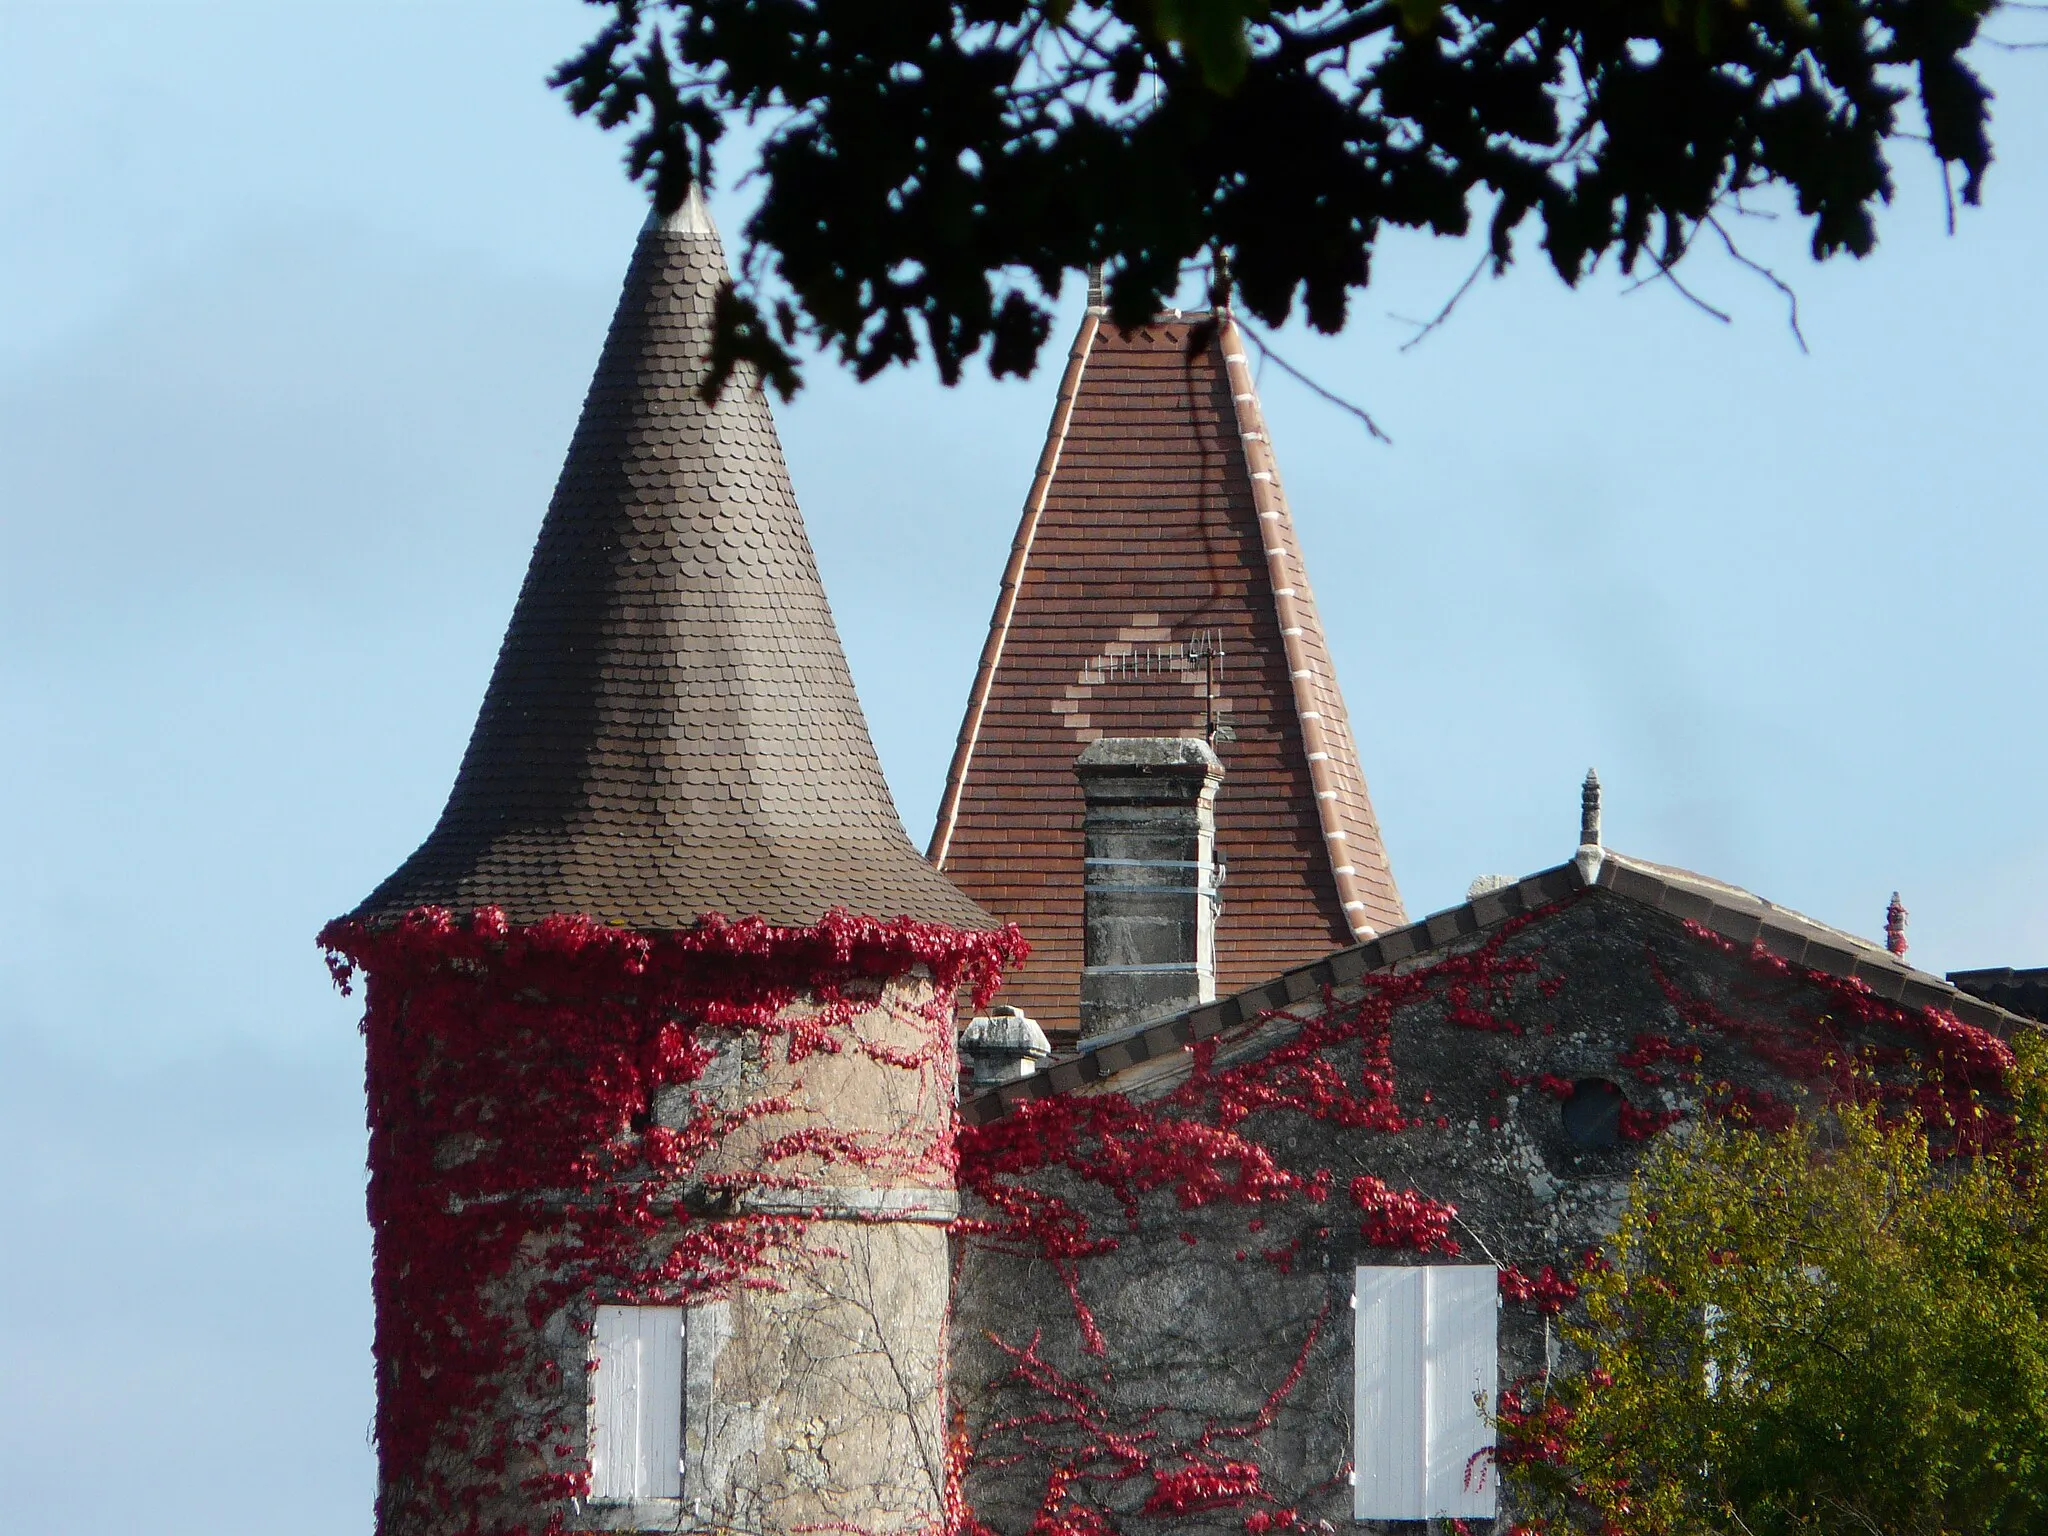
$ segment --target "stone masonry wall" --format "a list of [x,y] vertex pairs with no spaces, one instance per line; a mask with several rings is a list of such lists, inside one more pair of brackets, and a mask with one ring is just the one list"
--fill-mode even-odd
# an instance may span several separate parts
[[[810,931],[709,923],[679,934],[641,935],[570,917],[517,928],[487,909],[465,923],[431,910],[395,925],[328,930],[337,979],[365,974],[380,1474],[378,1524],[383,1536],[504,1536],[581,1529],[682,1529],[779,1535],[798,1531],[931,1532],[944,1522],[949,1483],[942,1404],[949,1226],[956,1214],[953,995],[963,983],[986,995],[1010,937],[838,916]],[[608,1304],[682,1309],[682,1497],[593,1501],[590,1486],[591,1336],[598,1309]]]
[[[1806,1091],[1829,1092],[1851,1057],[1891,1080],[1893,1096],[1962,1091],[1940,1018],[1879,1003],[1845,985],[1769,963],[1603,891],[1594,891],[1164,1060],[1149,1061],[1082,1092],[1037,1101],[963,1137],[963,1210],[952,1329],[952,1408],[966,1445],[965,1498],[977,1522],[1006,1536],[1158,1531],[1240,1533],[1351,1527],[1353,1266],[1455,1261],[1502,1264],[1501,1383],[1540,1382],[1560,1361],[1551,1316],[1576,1293],[1570,1277],[1616,1225],[1630,1173],[1650,1138],[1701,1115],[1777,1124]],[[1626,1093],[1613,1147],[1580,1147],[1566,1134],[1561,1099],[1578,1079],[1604,1079]]]

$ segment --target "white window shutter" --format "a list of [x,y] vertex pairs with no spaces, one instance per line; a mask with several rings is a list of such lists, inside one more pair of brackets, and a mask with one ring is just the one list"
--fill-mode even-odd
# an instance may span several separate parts
[[1358,1519],[1424,1519],[1427,1404],[1423,1345],[1426,1317],[1423,1267],[1358,1267],[1356,1276],[1355,1369],[1355,1513]]
[[1490,1266],[1361,1266],[1357,1271],[1355,1355],[1355,1516],[1360,1519],[1491,1518],[1497,1509],[1492,1420],[1497,1388],[1497,1272]]
[[1429,1419],[1428,1442],[1428,1499],[1432,1518],[1490,1518],[1496,1513],[1496,1478],[1491,1456],[1498,1364],[1498,1281],[1493,1266],[1427,1266],[1427,1342]]
[[683,1385],[683,1308],[605,1305],[598,1308],[589,1349],[596,1368],[592,1385],[590,1436],[592,1499],[609,1501],[680,1497]]

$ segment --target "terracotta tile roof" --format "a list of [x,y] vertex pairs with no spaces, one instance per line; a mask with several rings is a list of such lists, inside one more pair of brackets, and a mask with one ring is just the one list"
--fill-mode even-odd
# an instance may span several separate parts
[[988,1124],[1034,1098],[1061,1094],[1114,1077],[1140,1064],[1180,1054],[1190,1045],[1292,1005],[1320,1000],[1328,988],[1341,988],[1496,928],[1509,919],[1562,900],[1592,886],[1631,902],[1697,924],[1746,947],[1755,946],[1799,966],[1861,982],[1879,997],[1911,1008],[1936,1007],[2001,1036],[2042,1027],[2019,1009],[1991,1004],[1954,984],[1910,966],[1878,944],[1843,932],[1729,884],[1687,871],[1606,852],[1589,882],[1585,866],[1576,861],[1542,871],[1413,924],[1264,980],[1260,984],[1173,1017],[1089,1040],[1087,1046],[1028,1077],[970,1097],[961,1105],[966,1124]]
[[1006,983],[1004,997],[1056,1032],[1076,1029],[1082,945],[1081,797],[1071,766],[1086,742],[1104,736],[1200,736],[1206,727],[1204,666],[1173,662],[1170,652],[1212,636],[1223,650],[1218,693],[1236,737],[1215,743],[1228,771],[1218,803],[1218,841],[1229,867],[1218,939],[1219,985],[1232,988],[1404,920],[1237,330],[1226,315],[1190,357],[1190,333],[1208,317],[1171,318],[1125,335],[1091,312],[1075,342],[978,670],[931,847],[933,861],[979,902],[1025,929],[1035,953]]
[[427,840],[353,915],[383,917],[423,904],[501,906],[518,922],[567,911],[646,930],[682,928],[707,911],[805,926],[833,907],[985,928],[989,918],[926,863],[907,840],[873,750],[759,382],[738,374],[714,407],[700,400],[715,295],[727,271],[717,234],[694,194],[681,212],[642,231],[606,343],[447,808]]

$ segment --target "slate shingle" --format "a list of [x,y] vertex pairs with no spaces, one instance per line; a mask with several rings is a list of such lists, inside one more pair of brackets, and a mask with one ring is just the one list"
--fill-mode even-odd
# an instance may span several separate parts
[[516,922],[568,911],[646,931],[687,927],[707,911],[805,926],[833,907],[981,929],[991,919],[921,858],[907,840],[871,744],[758,379],[742,368],[712,406],[696,394],[707,365],[713,301],[727,270],[718,237],[694,198],[679,215],[644,230],[450,799],[428,840],[351,915],[372,920],[431,903],[462,910],[497,904]]

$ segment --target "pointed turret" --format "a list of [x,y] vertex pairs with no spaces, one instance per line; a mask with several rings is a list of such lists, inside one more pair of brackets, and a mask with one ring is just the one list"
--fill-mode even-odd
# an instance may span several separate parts
[[990,920],[917,855],[906,837],[870,741],[758,378],[742,364],[714,405],[703,400],[715,297],[728,275],[720,240],[695,190],[679,210],[642,231],[606,343],[454,788],[433,834],[353,915],[375,920],[428,904],[463,910],[495,904],[517,923],[564,911],[640,930],[677,930],[709,911],[790,926],[813,924],[830,908],[984,928]]
[[1215,807],[1216,845],[1229,867],[1215,934],[1216,987],[1235,991],[1338,946],[1405,923],[1238,330],[1227,314],[1177,316],[1122,334],[1094,307],[1076,340],[997,603],[931,844],[932,861],[978,902],[1022,927],[1034,953],[1008,980],[1004,996],[1064,1036],[1076,1027],[1084,949],[1084,852],[1075,756],[1099,738],[1208,737],[1226,769]]
[[642,231],[603,354],[449,803],[427,842],[353,914],[321,935],[339,980],[363,979],[376,1353],[379,1536],[469,1536],[477,1531],[740,1530],[772,1536],[831,1530],[924,1536],[951,1510],[942,1370],[954,1194],[955,992],[986,996],[1018,944],[920,858],[906,839],[874,755],[757,378],[739,370],[713,405],[701,398],[724,257],[699,198]]

